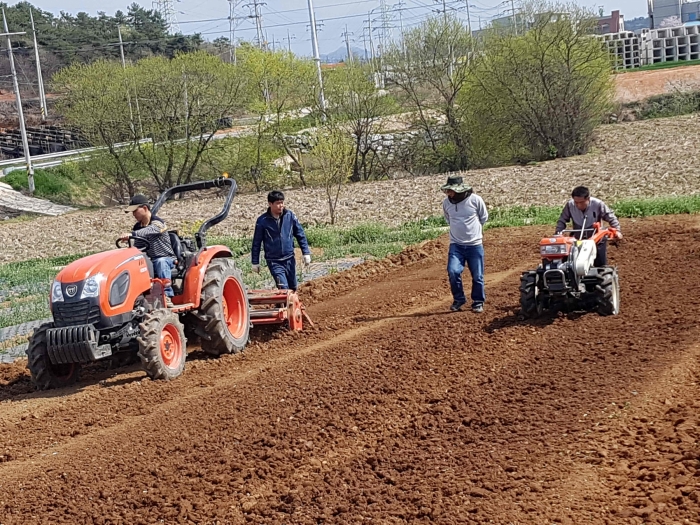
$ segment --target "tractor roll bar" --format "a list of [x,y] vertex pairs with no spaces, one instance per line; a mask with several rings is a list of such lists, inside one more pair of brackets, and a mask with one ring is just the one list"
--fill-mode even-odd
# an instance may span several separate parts
[[153,207],[151,212],[155,215],[162,205],[169,200],[175,195],[193,191],[197,191],[220,187],[229,186],[229,191],[222,210],[219,214],[206,220],[201,226],[195,236],[197,246],[201,251],[206,245],[206,233],[209,228],[223,221],[228,215],[232,201],[237,190],[237,185],[235,180],[229,178],[221,177],[212,180],[197,182],[175,186],[168,189],[159,196]]

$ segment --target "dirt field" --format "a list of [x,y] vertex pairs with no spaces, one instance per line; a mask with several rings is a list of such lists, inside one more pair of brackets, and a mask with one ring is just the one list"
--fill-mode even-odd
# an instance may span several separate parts
[[657,95],[670,93],[676,90],[700,90],[700,66],[694,66],[678,67],[656,70],[630,72],[615,74],[616,101],[623,103],[636,102]]
[[73,390],[34,394],[21,364],[0,368],[0,515],[1,524],[310,523],[623,523],[694,524],[700,515],[700,433],[699,256],[700,222],[696,216],[623,222],[627,242],[608,252],[621,273],[622,314],[612,319],[594,314],[559,316],[526,323],[515,316],[519,272],[537,264],[536,240],[551,228],[487,231],[487,309],[483,315],[446,313],[450,300],[444,268],[447,241],[440,239],[383,262],[373,262],[306,286],[302,293],[318,326],[300,335],[280,333],[257,337],[243,354],[211,361],[193,352],[183,377],[171,383],[151,382],[139,370],[93,371]]

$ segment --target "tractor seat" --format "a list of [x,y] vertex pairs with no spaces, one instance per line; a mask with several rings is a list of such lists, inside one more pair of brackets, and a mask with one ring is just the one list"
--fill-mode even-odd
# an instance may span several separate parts
[[168,231],[171,245],[176,258],[178,262],[182,259],[183,252],[181,243],[179,237],[175,231]]
[[185,266],[185,262],[183,250],[181,242],[179,237],[176,231],[168,231],[171,245],[176,258],[175,265],[172,271],[173,278],[178,277],[184,272]]

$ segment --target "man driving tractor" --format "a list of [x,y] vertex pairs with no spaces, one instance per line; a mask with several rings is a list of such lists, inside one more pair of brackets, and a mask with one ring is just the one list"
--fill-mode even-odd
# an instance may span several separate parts
[[[153,263],[155,277],[166,280],[171,280],[172,272],[175,262],[175,254],[173,250],[165,222],[160,218],[151,214],[149,202],[146,196],[138,194],[131,199],[129,206],[124,212],[132,214],[137,221],[130,234],[121,235],[120,240],[125,241],[132,237],[136,238],[134,244],[138,248],[143,248],[146,244],[141,242],[137,239],[143,239],[149,243],[146,253]],[[164,289],[168,308],[173,306],[170,298],[175,295],[171,285]]]
[[[556,225],[556,234],[559,234],[565,230],[569,220],[573,223],[573,230],[579,230],[578,234],[574,232],[570,233],[579,238],[581,228],[584,228],[582,239],[590,238],[593,233],[593,223],[604,221],[617,230],[617,238],[622,239],[619,221],[613,211],[601,200],[590,196],[589,188],[582,186],[578,186],[572,191],[571,198],[564,207]],[[596,245],[597,253],[593,266],[600,267],[607,265],[607,236]]]

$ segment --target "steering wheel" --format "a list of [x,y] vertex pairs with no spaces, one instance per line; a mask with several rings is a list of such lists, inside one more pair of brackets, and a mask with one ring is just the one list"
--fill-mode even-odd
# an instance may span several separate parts
[[117,248],[133,247],[134,245],[133,241],[137,240],[137,239],[145,245],[144,247],[140,248],[140,252],[141,251],[145,253],[150,249],[151,245],[149,241],[143,238],[138,238],[133,236],[129,236],[127,240],[127,245],[125,246],[121,245],[123,241],[121,239],[117,239],[115,244]]

